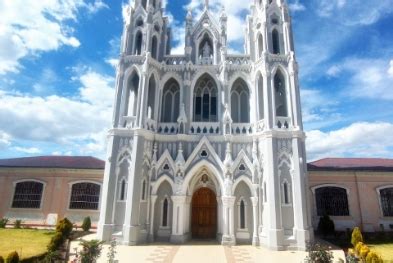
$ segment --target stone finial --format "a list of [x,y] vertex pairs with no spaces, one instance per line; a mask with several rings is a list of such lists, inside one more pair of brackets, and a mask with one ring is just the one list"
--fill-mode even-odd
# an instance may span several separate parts
[[205,0],[205,8],[204,6],[205,10],[208,10],[209,4],[209,0]]

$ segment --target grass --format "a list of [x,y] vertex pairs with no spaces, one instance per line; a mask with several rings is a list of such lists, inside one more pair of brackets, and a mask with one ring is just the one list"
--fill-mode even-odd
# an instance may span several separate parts
[[374,251],[380,255],[384,260],[384,262],[393,262],[393,243],[374,243],[370,242],[366,244],[369,246],[370,250]]
[[21,259],[27,258],[45,253],[48,245],[52,236],[55,235],[53,231],[44,230],[26,229],[0,229],[0,256],[6,257],[9,253],[13,251],[17,251]]

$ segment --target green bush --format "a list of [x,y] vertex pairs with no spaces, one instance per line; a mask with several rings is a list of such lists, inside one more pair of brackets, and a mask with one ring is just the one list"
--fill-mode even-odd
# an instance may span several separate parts
[[8,223],[9,219],[7,218],[1,218],[0,221],[0,228],[5,228],[7,223]]
[[56,228],[56,232],[61,232],[64,239],[70,238],[69,237],[72,231],[73,227],[72,223],[66,218],[64,218],[57,223]]
[[65,239],[62,233],[60,232],[56,232],[56,234],[52,237],[50,242],[47,248],[48,248],[48,252],[53,252],[57,250],[63,243]]
[[363,237],[359,228],[357,227],[355,227],[352,232],[351,241],[351,243],[355,248],[356,246],[359,242],[363,242]]
[[318,231],[324,236],[330,235],[334,235],[335,233],[335,228],[334,221],[330,219],[331,218],[327,215],[326,215],[322,217],[321,216],[318,226]]
[[6,263],[19,263],[20,259],[19,261],[19,256],[17,252],[15,251],[10,253],[9,253],[6,259]]
[[0,263],[4,263],[4,259],[1,255],[0,258]]
[[16,229],[20,229],[21,228],[22,220],[15,220],[14,224],[14,228]]
[[80,244],[82,246],[82,250],[79,254],[81,262],[82,263],[91,263],[96,262],[96,261],[100,255],[101,254],[103,241],[95,240],[85,241],[87,240],[82,240]]
[[383,261],[381,257],[376,253],[372,251],[368,253],[366,259],[366,263],[383,263]]
[[83,230],[84,231],[86,232],[90,230],[91,226],[91,219],[88,215],[88,217],[85,217],[83,221],[82,226],[81,226]]
[[305,260],[306,263],[332,263],[333,261],[333,254],[330,250],[330,248],[317,243],[313,244],[309,244],[307,248],[308,254],[308,255]]

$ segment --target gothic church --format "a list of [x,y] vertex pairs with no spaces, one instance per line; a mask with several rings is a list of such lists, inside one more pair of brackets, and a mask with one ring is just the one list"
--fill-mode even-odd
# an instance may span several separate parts
[[185,46],[183,55],[171,55],[171,32],[168,17],[163,17],[162,0],[136,0],[127,9],[118,68],[113,119],[113,127],[109,130],[107,155],[98,228],[98,237],[103,240],[115,238],[127,246],[157,241],[181,243],[191,239],[214,239],[224,245],[243,243],[264,246],[275,250],[304,249],[312,234],[309,200],[306,193],[308,187],[305,148],[305,136],[302,125],[297,63],[295,58],[290,17],[286,0],[254,0],[246,21],[244,54],[229,54],[227,43],[227,18],[224,9],[219,17],[213,17],[207,0],[202,14],[197,21],[189,10],[185,23]]

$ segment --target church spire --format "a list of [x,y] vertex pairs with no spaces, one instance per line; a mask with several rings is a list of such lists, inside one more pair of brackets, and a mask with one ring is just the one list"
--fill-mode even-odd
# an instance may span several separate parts
[[209,4],[209,0],[205,0],[205,8],[204,6],[205,10],[208,10]]

